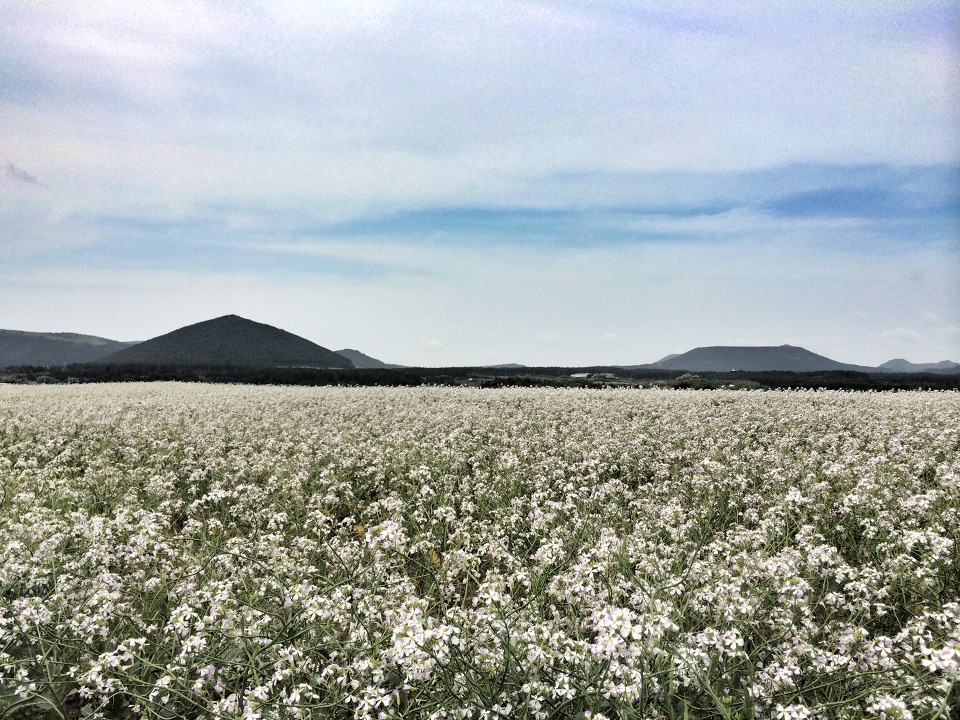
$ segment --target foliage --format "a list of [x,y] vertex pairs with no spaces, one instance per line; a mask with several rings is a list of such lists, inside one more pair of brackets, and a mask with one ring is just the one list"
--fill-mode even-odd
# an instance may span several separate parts
[[[704,389],[783,389],[894,390],[935,390],[960,389],[959,373],[866,373],[846,371],[800,373],[779,371],[759,372],[699,372],[694,383],[674,370],[613,368],[607,366],[584,368],[555,367],[503,368],[492,367],[430,368],[365,368],[343,369],[325,368],[136,363],[105,363],[43,367],[12,367],[0,372],[0,382],[35,383],[41,375],[53,382],[145,382],[166,381],[276,385],[418,386],[423,385],[467,386],[490,388],[511,387],[643,387],[650,386]],[[571,377],[575,372],[589,377]]]

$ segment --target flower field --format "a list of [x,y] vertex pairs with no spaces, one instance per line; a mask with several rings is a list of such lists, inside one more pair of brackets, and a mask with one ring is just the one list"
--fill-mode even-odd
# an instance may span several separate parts
[[949,718],[960,713],[960,392],[881,393],[624,390],[294,388],[166,384],[0,387],[0,718],[779,718]]

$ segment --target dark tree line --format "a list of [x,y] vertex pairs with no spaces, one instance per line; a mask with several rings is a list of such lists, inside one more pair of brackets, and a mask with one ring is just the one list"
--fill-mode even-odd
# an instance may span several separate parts
[[[912,374],[868,373],[841,371],[800,373],[779,371],[759,372],[702,372],[692,375],[672,370],[641,369],[629,370],[614,367],[444,368],[336,369],[295,367],[257,367],[133,364],[70,364],[50,367],[22,366],[0,370],[0,380],[11,382],[41,382],[64,383],[166,381],[317,386],[322,385],[374,386],[463,385],[482,387],[524,386],[533,387],[602,387],[630,385],[655,385],[684,388],[714,388],[727,387],[781,389],[789,388],[859,390],[960,390],[960,374],[916,373]],[[571,377],[586,372],[588,377]]]

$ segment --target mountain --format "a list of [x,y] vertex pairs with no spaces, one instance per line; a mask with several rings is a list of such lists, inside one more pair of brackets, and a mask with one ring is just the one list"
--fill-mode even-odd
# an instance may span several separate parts
[[71,333],[49,333],[12,330],[0,330],[0,367],[18,365],[50,366],[90,362],[136,343],[122,342],[94,336]]
[[401,368],[405,366],[400,365],[385,363],[375,358],[369,356],[357,350],[351,349],[336,350],[335,352],[339,355],[343,356],[353,363],[354,368],[373,368],[378,369]]
[[672,353],[674,354],[669,354],[654,363],[655,364],[666,362],[670,360],[679,356],[679,353]]
[[942,361],[935,363],[912,363],[902,358],[896,358],[879,365],[878,370],[889,372],[902,373],[930,372],[943,373],[949,373],[960,372],[960,364],[950,361]]
[[682,354],[666,358],[646,367],[650,368],[684,370],[696,372],[701,371],[726,372],[731,371],[780,371],[807,372],[837,370],[845,370],[865,372],[876,372],[875,368],[845,364],[817,354],[800,347],[784,345],[780,346],[721,346],[699,347]]
[[350,360],[299,336],[269,325],[255,322],[235,315],[228,315],[222,317],[190,325],[97,359],[99,363],[122,364],[139,363],[161,365],[218,365],[263,367],[292,366],[331,368],[353,368]]

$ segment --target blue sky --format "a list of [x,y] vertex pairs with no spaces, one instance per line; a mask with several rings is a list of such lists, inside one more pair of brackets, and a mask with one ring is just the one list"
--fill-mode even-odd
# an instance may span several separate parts
[[960,12],[955,2],[568,2],[36,3],[12,1],[0,6],[0,328],[81,332],[119,339],[143,339],[229,312],[279,326],[333,349],[351,347],[402,364],[636,364],[705,344],[796,345],[848,362],[877,364],[897,356],[921,362],[960,358]]

